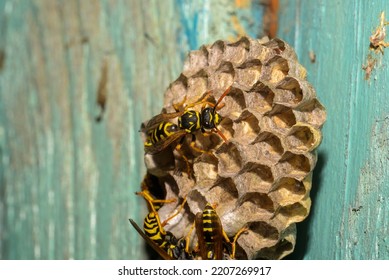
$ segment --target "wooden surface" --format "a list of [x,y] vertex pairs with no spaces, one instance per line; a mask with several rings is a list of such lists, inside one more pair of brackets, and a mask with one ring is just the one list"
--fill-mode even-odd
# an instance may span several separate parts
[[[140,224],[145,214],[144,202],[132,193],[137,190],[144,171],[142,142],[138,132],[140,123],[160,111],[165,87],[181,73],[183,61],[188,51],[219,39],[232,39],[244,34],[259,38],[265,30],[273,34],[278,26],[269,19],[269,7],[253,0],[179,1],[49,0],[22,1],[0,0],[0,259],[129,259],[144,258],[143,243],[127,221],[131,216]],[[296,251],[290,258],[321,259],[389,259],[388,197],[389,191],[388,157],[389,153],[388,54],[372,54],[377,63],[368,81],[362,66],[368,64],[369,38],[379,23],[379,16],[382,10],[389,16],[389,3],[385,1],[338,1],[280,0],[279,9],[278,36],[294,46],[301,62],[308,69],[308,80],[316,87],[319,98],[327,108],[328,118],[324,128],[324,138],[319,150],[319,161],[314,175],[312,212],[307,221],[298,226],[298,240]],[[105,111],[100,122],[95,121],[104,103]]]
[[[389,155],[389,88],[388,49],[382,54],[369,51],[369,37],[375,32],[381,11],[389,15],[389,1],[293,1],[281,0],[280,6],[278,35],[294,46],[301,62],[308,69],[308,80],[315,86],[318,96],[327,109],[327,121],[323,130],[324,139],[319,149],[319,162],[315,171],[312,195],[313,200],[311,214],[308,220],[298,227],[298,247],[292,258],[319,259],[389,259],[389,253]],[[365,72],[362,67],[367,65],[367,58],[369,54],[378,60],[369,80],[365,80]],[[316,60],[313,64],[310,58],[310,52],[316,53]]]
[[[164,90],[182,71],[183,61],[188,51],[221,38],[234,38],[245,33],[255,37],[262,35],[262,14],[265,7],[258,1],[150,1],[78,0],[60,1],[48,0],[22,1],[0,0],[0,215],[0,259],[130,259],[145,258],[143,242],[127,220],[131,217],[141,224],[146,211],[144,201],[135,195],[144,172],[143,145],[138,132],[141,122],[160,112]],[[103,105],[105,110],[101,122],[95,121]]]

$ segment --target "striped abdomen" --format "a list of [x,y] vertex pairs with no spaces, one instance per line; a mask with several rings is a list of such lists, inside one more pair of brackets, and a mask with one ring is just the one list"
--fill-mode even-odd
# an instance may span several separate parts
[[156,143],[170,136],[179,130],[177,125],[173,123],[169,122],[161,122],[157,127],[148,132],[148,138],[146,142],[145,141],[145,146],[151,146]]
[[164,246],[166,233],[162,227],[161,226],[158,215],[157,216],[155,212],[151,212],[145,217],[144,222],[144,231],[147,236],[154,242],[159,246],[162,247]]
[[222,240],[222,234],[221,223],[219,218],[216,212],[213,207],[209,204],[207,204],[202,214],[203,230],[203,236],[207,253],[207,258],[212,260],[215,256],[215,251],[221,252]]
[[158,214],[155,213],[157,212],[150,212],[146,217],[144,221],[144,231],[146,235],[147,236],[155,243],[161,248],[169,254],[167,255],[173,256],[173,251],[176,246],[174,243],[176,243],[176,240],[174,236],[169,232],[165,232],[161,225]]

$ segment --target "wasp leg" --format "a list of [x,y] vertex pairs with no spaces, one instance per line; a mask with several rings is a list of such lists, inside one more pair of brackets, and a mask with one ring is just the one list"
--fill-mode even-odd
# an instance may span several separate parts
[[185,106],[184,110],[188,110],[186,109],[191,108],[201,104],[209,104],[209,106],[213,107],[214,105],[215,104],[206,100],[209,98],[209,97],[212,91],[207,91],[209,92],[206,92],[205,96],[199,100],[193,103],[189,104],[186,106]]
[[208,137],[214,133],[216,133],[222,138],[225,143],[228,143],[228,140],[227,139],[221,131],[215,127],[215,128],[210,131],[212,132],[207,132],[206,130],[202,128],[201,131],[203,136]]
[[173,105],[173,109],[174,108],[176,112],[180,112],[182,110],[180,110],[183,105],[185,102],[187,98],[187,96],[185,96],[182,101],[178,103],[174,103]]
[[224,104],[220,104],[221,100],[228,94],[231,89],[231,85],[230,87],[225,90],[225,91],[220,97],[216,103],[216,104],[207,100],[211,94],[212,92],[212,90],[205,93],[205,96],[199,100],[193,103],[186,106],[185,105],[185,110],[186,110],[191,107],[197,106],[198,105],[203,104],[202,109],[204,109],[206,105],[211,106],[209,107],[214,107],[216,111],[217,110],[222,108],[226,105],[223,103]]
[[144,191],[134,193],[137,195],[143,196],[143,197],[146,201],[148,206],[149,212],[154,212],[156,213],[158,209],[162,206],[163,203],[170,203],[176,201],[175,199],[165,200],[160,199],[156,199],[152,196],[148,190],[142,190]]
[[200,102],[199,104],[203,104],[202,108],[200,109],[203,110],[206,106],[207,104],[209,107],[213,107],[215,111],[216,111],[224,107],[225,105],[225,103],[223,103],[215,105],[216,104],[208,101],[202,101],[204,102]]
[[[231,259],[235,259],[236,243],[238,239],[241,234],[246,232],[248,231],[248,227],[246,226],[242,228],[236,233],[236,235],[234,237],[232,242],[230,242],[232,247],[231,252],[232,250],[230,257],[231,255]],[[226,233],[223,230],[224,234]]]
[[[208,101],[204,101],[198,104],[195,105],[203,104],[202,108],[203,110],[206,106],[207,104],[209,107],[213,107],[216,105],[212,102]],[[225,107],[223,106],[226,104],[222,103],[225,104],[221,107]]]
[[191,177],[191,170],[188,158],[186,157],[181,149],[182,147],[182,145],[185,139],[185,137],[182,137],[181,141],[180,142],[175,148],[179,153],[184,160],[186,164],[188,177]]
[[205,153],[215,158],[217,157],[212,153],[212,152],[204,150],[196,146],[195,140],[196,140],[195,136],[196,135],[192,134],[192,139],[190,145],[191,148],[199,153]]
[[185,245],[185,250],[188,254],[189,252],[190,241],[190,237],[192,234],[193,230],[195,227],[195,221],[194,221],[188,233],[185,238],[186,246]]
[[224,135],[219,129],[215,128],[210,132],[208,132],[202,129],[202,135],[206,137],[208,137],[214,133],[216,133],[222,138],[225,143],[228,143],[228,141],[226,137]]
[[186,202],[186,197],[185,197],[179,208],[176,213],[169,217],[164,221],[160,224],[164,227],[168,222],[179,214],[184,207],[184,206]]
[[161,203],[171,203],[176,201],[176,199],[157,199],[153,198],[149,191],[147,190],[142,190],[141,192],[137,192],[134,194],[144,197],[144,199],[148,202],[152,204]]
[[183,111],[182,108],[181,108],[186,101],[187,97],[186,95],[183,100],[178,103],[174,103],[173,106],[176,112],[186,111],[189,108],[197,106],[197,105],[205,103],[208,104],[213,107],[214,105],[214,103],[207,101],[211,93],[211,91],[208,91],[205,96],[199,100],[198,100],[183,107]]

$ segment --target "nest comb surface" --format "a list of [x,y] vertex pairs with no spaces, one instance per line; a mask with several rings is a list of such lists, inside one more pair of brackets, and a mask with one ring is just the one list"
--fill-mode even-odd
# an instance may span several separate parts
[[[145,154],[145,161],[148,172],[158,177],[161,187],[166,188],[167,198],[187,198],[187,204],[182,212],[168,223],[165,228],[179,238],[187,235],[196,213],[201,212],[208,202],[215,205],[224,229],[228,235],[232,236],[245,225],[249,226],[249,231],[238,238],[238,258],[259,259],[279,259],[293,252],[296,239],[296,223],[305,219],[309,213],[311,202],[309,195],[311,187],[311,175],[317,159],[315,150],[321,141],[321,129],[326,117],[325,109],[318,100],[314,89],[306,80],[306,71],[298,62],[294,50],[282,40],[265,38],[258,40],[244,37],[235,42],[217,41],[211,45],[202,46],[199,50],[190,52],[181,75],[169,87],[165,93],[163,112],[175,112],[173,105],[185,100],[185,104],[190,104],[202,98],[206,92],[212,91],[210,101],[215,103],[227,88],[231,87],[230,91],[222,101],[223,107],[217,111],[224,118],[218,127],[228,140],[228,144],[224,142],[216,132],[204,137],[201,132],[196,133],[196,146],[208,151],[212,151],[214,156],[198,153],[189,147],[190,137],[185,142],[182,149],[192,164],[193,177],[188,177],[185,171],[185,162],[173,146],[158,154],[153,155]],[[179,204],[169,203],[160,209],[161,220],[166,219]],[[197,105],[194,110],[201,110],[201,105]],[[181,169],[183,174],[177,174],[177,169]]]

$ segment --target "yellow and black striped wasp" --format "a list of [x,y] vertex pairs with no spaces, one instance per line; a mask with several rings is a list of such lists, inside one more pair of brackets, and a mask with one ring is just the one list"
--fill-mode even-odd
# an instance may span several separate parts
[[[235,259],[236,243],[239,237],[242,233],[246,232],[248,228],[244,227],[236,233],[232,241],[231,241],[224,230],[220,219],[212,205],[208,203],[205,207],[203,211],[196,214],[194,223],[198,240],[197,247],[192,254],[199,257],[204,260],[210,260]],[[190,242],[186,240],[187,246],[186,250],[189,251],[188,247]],[[231,250],[227,247],[231,245]],[[191,230],[189,234],[190,236]]]
[[186,239],[178,239],[170,232],[166,230],[166,236],[163,237],[165,243],[163,246],[159,245],[140,229],[140,228],[131,218],[130,220],[131,224],[147,243],[147,244],[151,246],[154,251],[157,252],[160,257],[165,260],[188,260],[193,259],[193,256],[186,251]]
[[[211,92],[207,92],[204,98],[186,106],[180,111],[176,103],[174,106],[176,112],[170,113],[164,113],[157,115],[148,121],[147,125],[141,130],[146,133],[147,138],[144,144],[145,153],[152,154],[157,154],[169,146],[175,145],[175,149],[179,151],[189,167],[187,158],[180,150],[186,135],[190,134],[193,136],[190,144],[191,148],[200,153],[209,153],[209,152],[197,147],[195,144],[195,132],[200,130],[203,134],[207,134],[210,132],[216,133],[227,143],[227,139],[217,127],[217,125],[221,122],[222,118],[216,111],[222,107],[220,103],[229,92],[231,88],[230,86],[220,97],[215,104],[207,101]],[[203,105],[201,111],[190,110],[188,109],[201,104]],[[170,121],[170,120],[178,117],[178,125]],[[181,105],[185,102],[185,98],[180,104]]]
[[[169,200],[155,199],[146,187],[142,186],[143,190],[135,194],[143,196],[148,205],[149,212],[145,218],[143,227],[144,233],[140,228],[131,218],[130,223],[150,246],[164,259],[170,260],[173,259],[188,259],[191,257],[185,251],[186,243],[185,245],[185,240],[178,240],[170,231],[165,231],[164,227],[168,221],[175,217],[180,211],[185,204],[185,200],[176,214],[172,215],[168,219],[161,223],[157,210],[161,205],[163,203],[167,203],[174,202],[174,199]],[[151,177],[146,175],[145,179],[142,184]]]
[[[183,260],[201,259],[206,260],[210,260],[235,259],[236,243],[241,234],[247,231],[247,227],[242,228],[234,237],[232,242],[223,229],[220,219],[215,210],[210,204],[207,204],[203,211],[196,214],[194,223],[187,237],[178,239],[170,231],[165,231],[163,227],[168,221],[178,214],[185,203],[185,199],[181,206],[180,210],[161,224],[157,211],[150,211],[146,217],[144,223],[144,233],[139,227],[131,218],[130,221],[133,226],[145,240],[163,259],[170,260],[174,259]],[[198,240],[196,248],[191,251],[189,250],[190,236],[194,226]],[[151,206],[152,202],[146,199]]]

